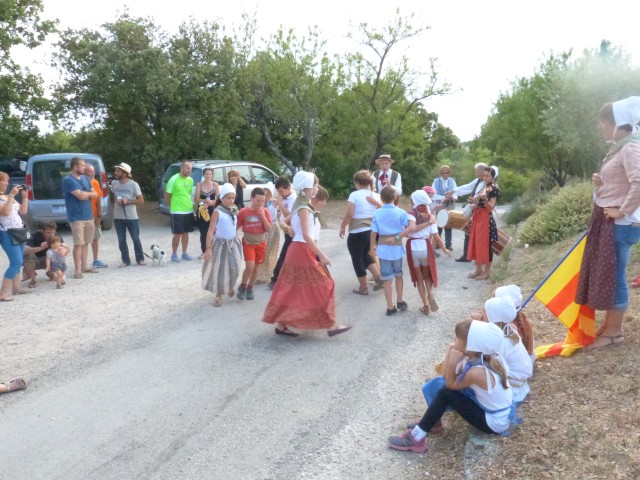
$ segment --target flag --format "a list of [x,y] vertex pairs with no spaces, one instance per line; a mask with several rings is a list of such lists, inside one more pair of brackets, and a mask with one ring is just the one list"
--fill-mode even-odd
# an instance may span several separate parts
[[535,348],[536,357],[541,358],[559,355],[569,356],[579,349],[591,344],[595,337],[595,310],[585,305],[576,304],[575,299],[579,278],[582,259],[586,243],[587,232],[541,284],[533,295],[539,300],[569,329],[564,341]]

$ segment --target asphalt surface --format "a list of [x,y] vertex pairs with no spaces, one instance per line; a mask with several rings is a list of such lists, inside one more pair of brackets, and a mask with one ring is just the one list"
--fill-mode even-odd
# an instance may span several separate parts
[[[111,321],[123,326],[106,336],[97,335],[67,351],[44,352],[30,371],[30,386],[26,391],[0,396],[0,479],[175,479],[424,478],[424,456],[391,451],[385,439],[425,410],[419,386],[430,375],[453,337],[453,324],[479,308],[488,291],[488,284],[466,279],[473,266],[441,257],[438,261],[441,284],[437,291],[441,311],[426,317],[419,312],[420,300],[405,269],[405,297],[410,310],[387,318],[382,290],[363,297],[350,292],[357,285],[344,240],[339,239],[336,229],[322,230],[321,245],[332,261],[331,273],[335,280],[338,322],[355,326],[350,332],[329,339],[324,331],[303,332],[299,338],[275,336],[272,327],[260,321],[271,291],[257,285],[255,301],[228,300],[222,308],[212,308],[212,295],[199,289],[201,263],[197,261],[159,267],[102,270],[99,279],[85,277],[82,291],[77,287],[74,295],[48,295],[47,302],[78,318],[85,335],[95,325]],[[1,308],[12,316],[27,309],[31,318],[52,321],[51,317],[32,303],[14,301]],[[166,226],[143,229],[144,245],[159,237],[166,246],[170,238]],[[104,256],[118,257],[114,230],[105,233],[102,241]],[[455,257],[461,252],[463,232],[454,230]],[[195,252],[198,240],[192,235],[190,252]],[[101,295],[106,285],[109,295]]]

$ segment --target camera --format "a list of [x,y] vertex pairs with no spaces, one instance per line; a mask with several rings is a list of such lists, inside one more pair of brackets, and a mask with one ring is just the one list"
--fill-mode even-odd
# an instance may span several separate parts
[[25,184],[21,184],[17,186],[19,187],[17,188],[24,190],[28,189],[27,188]]

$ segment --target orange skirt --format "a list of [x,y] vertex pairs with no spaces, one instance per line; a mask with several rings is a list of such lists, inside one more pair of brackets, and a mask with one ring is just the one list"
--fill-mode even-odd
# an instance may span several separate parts
[[314,253],[305,242],[291,242],[286,257],[263,317],[263,322],[272,324],[279,323],[299,329],[327,329],[335,325],[335,285],[325,266],[318,262]]
[[488,264],[491,262],[490,255],[490,212],[485,208],[476,208],[473,214],[473,218],[470,235],[467,255],[467,259],[474,260],[480,264]]

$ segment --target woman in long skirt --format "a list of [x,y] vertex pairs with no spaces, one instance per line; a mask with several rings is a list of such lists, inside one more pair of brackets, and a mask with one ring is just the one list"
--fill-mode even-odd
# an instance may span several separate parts
[[476,270],[468,275],[469,278],[474,278],[477,280],[484,280],[489,278],[493,254],[491,246],[493,241],[498,240],[498,235],[497,226],[492,214],[501,193],[496,181],[498,174],[498,170],[495,166],[486,168],[484,174],[485,189],[478,196],[474,206],[467,259],[476,261]]
[[272,199],[275,192],[275,187],[273,183],[269,181],[264,188],[265,194],[265,206],[269,211],[272,221],[272,229],[266,236],[266,254],[264,263],[258,265],[258,273],[256,279],[256,284],[260,284],[269,283],[271,279],[277,262],[280,243],[279,213]]
[[291,215],[291,225],[294,235],[278,279],[274,287],[272,295],[264,313],[263,322],[275,325],[275,334],[294,337],[299,335],[291,331],[288,327],[303,329],[327,329],[330,337],[347,331],[352,327],[343,325],[337,325],[335,321],[335,286],[326,266],[331,264],[327,256],[322,252],[313,239],[315,212],[308,202],[315,195],[318,185],[317,179],[313,173],[301,171],[296,174],[293,181],[293,186],[298,196]]
[[241,243],[236,234],[237,214],[237,208],[234,204],[235,196],[235,189],[232,185],[227,183],[220,187],[220,192],[217,202],[218,203],[211,216],[210,225],[207,234],[207,244],[202,271],[202,288],[216,294],[213,306],[218,307],[222,306],[222,299],[225,292],[232,298],[235,294],[234,288],[239,275],[242,262],[242,252]]

